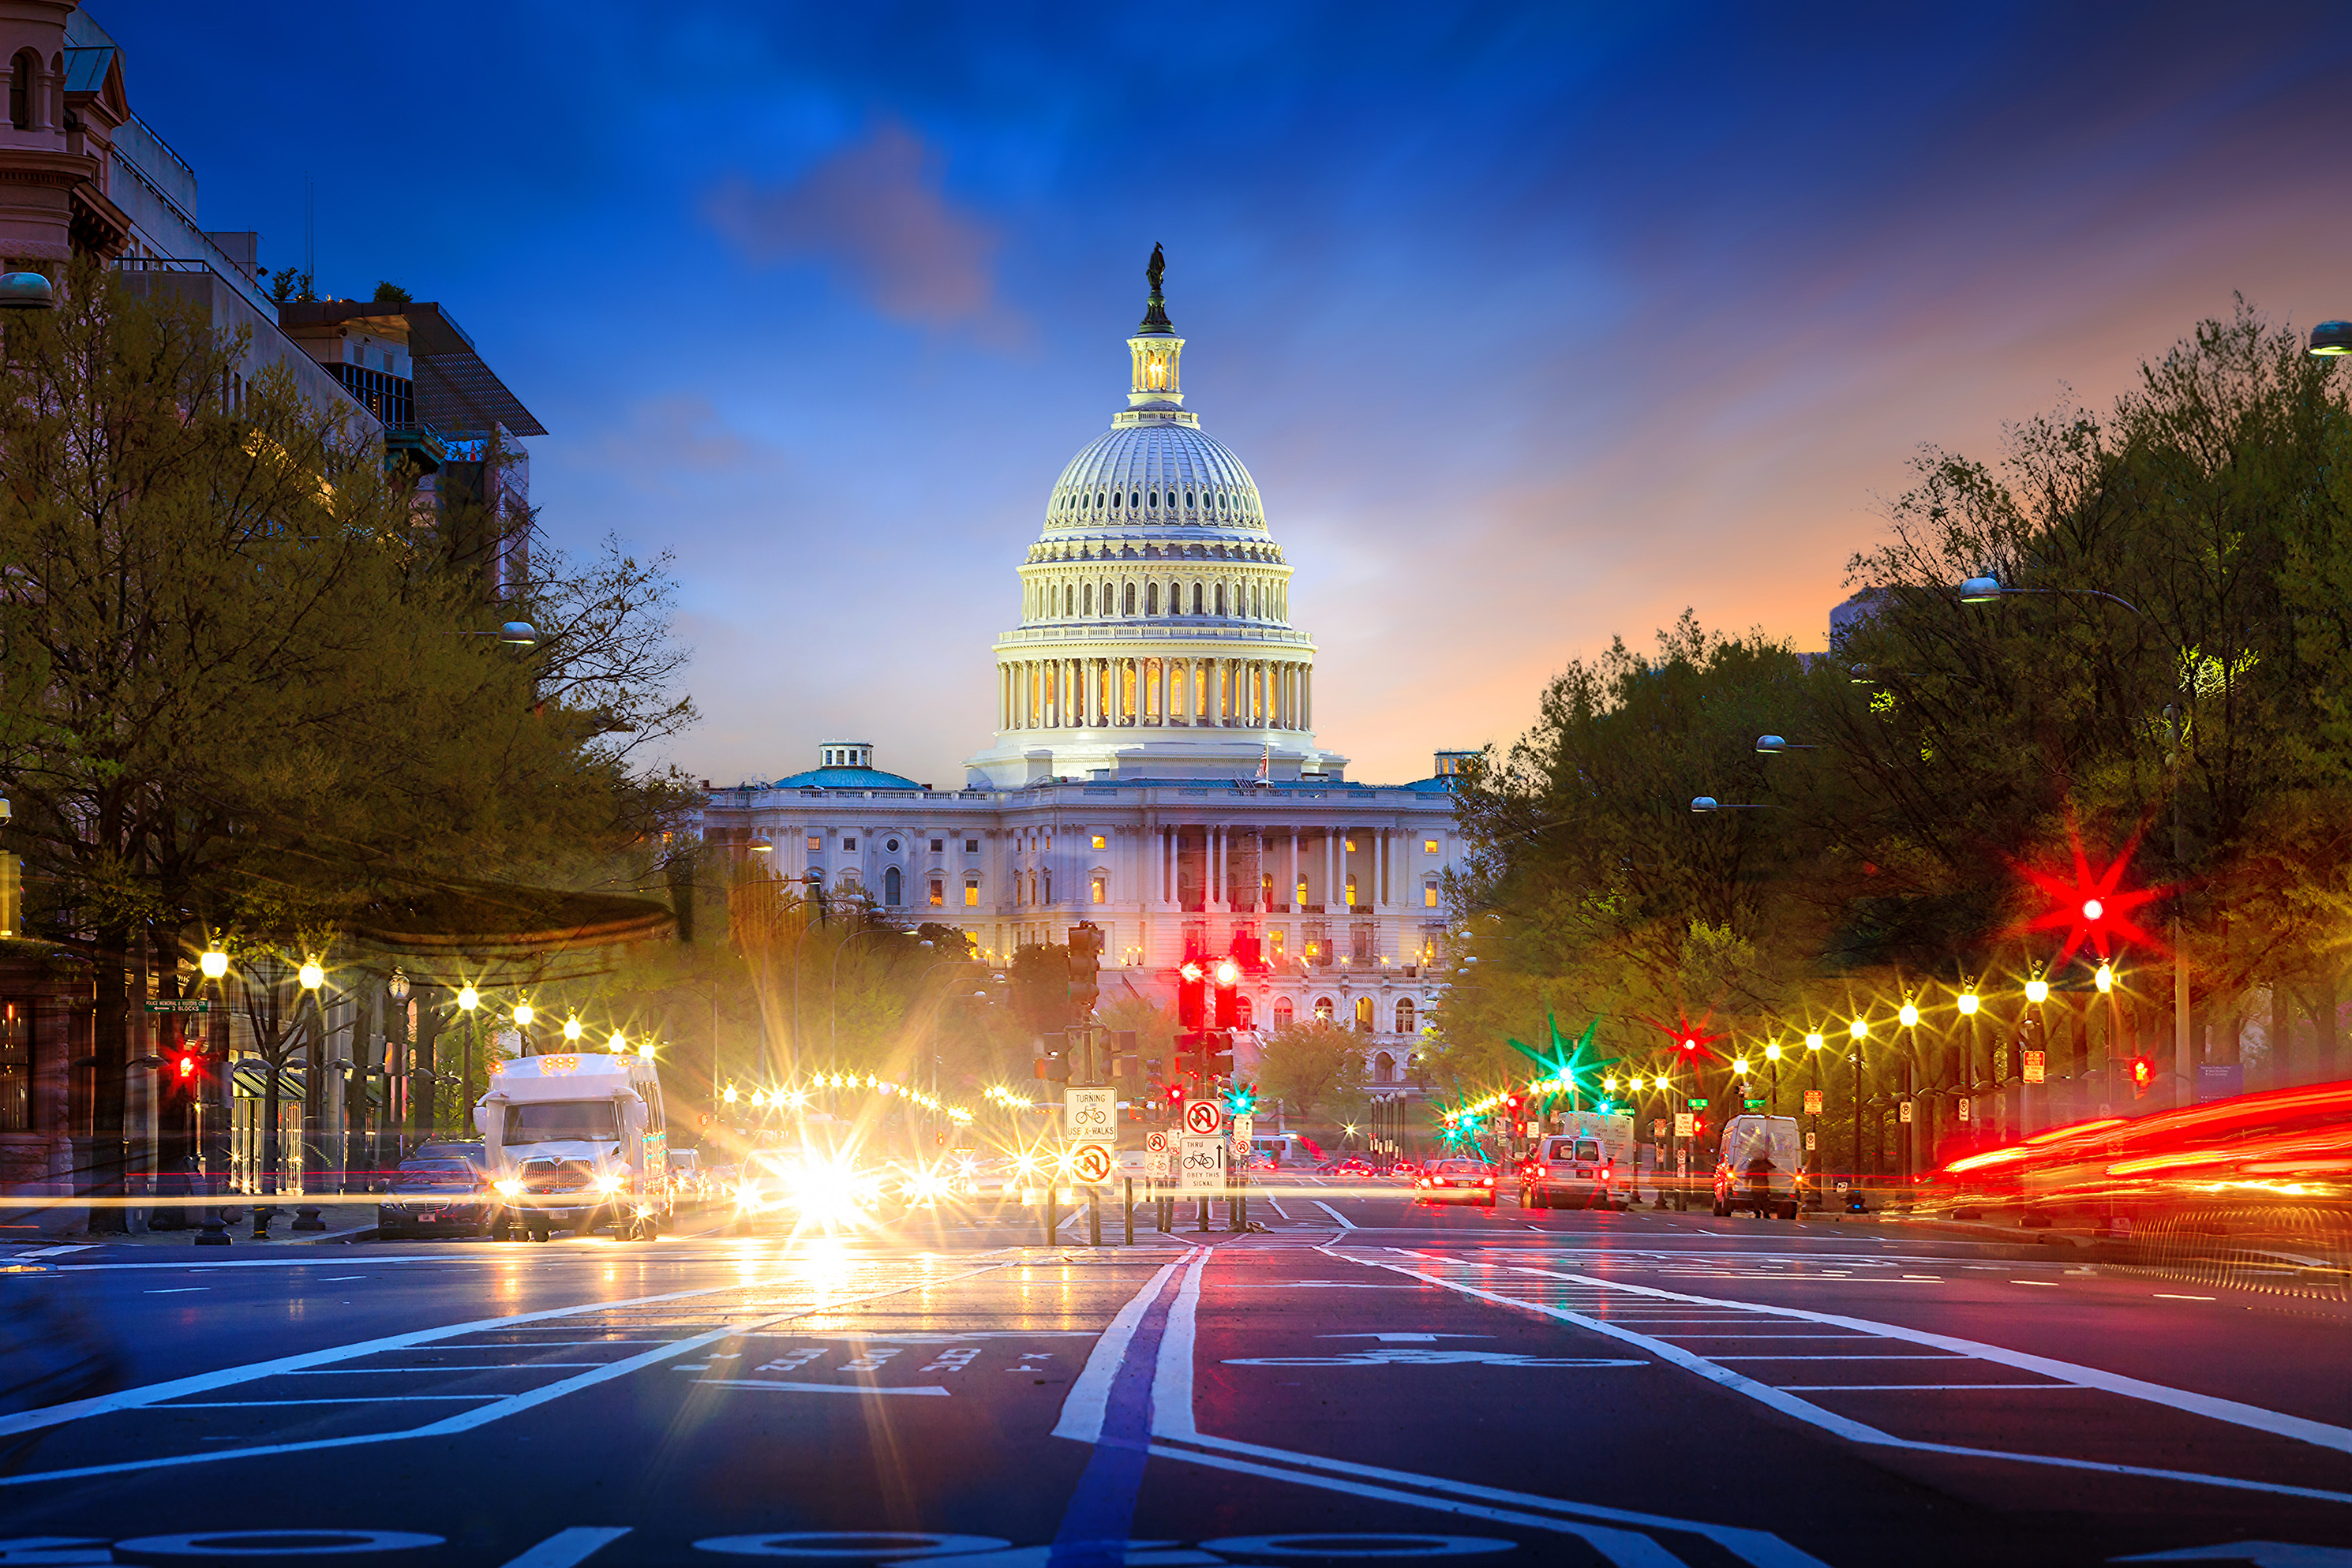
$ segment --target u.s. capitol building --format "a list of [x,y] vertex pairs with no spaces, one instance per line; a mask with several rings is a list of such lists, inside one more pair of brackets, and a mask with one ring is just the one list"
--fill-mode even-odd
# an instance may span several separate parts
[[1356,784],[1314,735],[1315,643],[1290,622],[1290,568],[1269,530],[1257,487],[1241,461],[1182,406],[1180,338],[1165,313],[1155,252],[1149,310],[1131,339],[1129,405],[1070,462],[1051,491],[1042,532],[1020,567],[1022,621],[997,640],[995,738],[969,760],[964,788],[941,790],[878,768],[868,742],[821,741],[814,769],[710,793],[703,816],[706,838],[769,859],[776,874],[869,900],[885,917],[959,926],[1000,963],[1024,944],[1064,942],[1073,923],[1090,920],[1106,933],[1104,987],[1172,1003],[1175,970],[1186,956],[1229,953],[1254,941],[1264,960],[1244,985],[1243,1005],[1260,1030],[1317,1014],[1362,1031],[1371,1081],[1400,1085],[1434,997],[1431,969],[1444,933],[1440,876],[1460,855],[1449,776],[1465,753],[1438,752],[1432,778],[1393,787]]

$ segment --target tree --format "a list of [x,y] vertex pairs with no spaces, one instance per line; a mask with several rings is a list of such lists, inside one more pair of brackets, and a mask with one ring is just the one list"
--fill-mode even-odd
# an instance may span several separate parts
[[1350,1030],[1327,1021],[1311,1019],[1280,1027],[1265,1038],[1259,1056],[1259,1087],[1264,1096],[1283,1102],[1302,1120],[1349,1121],[1361,1113],[1365,1078],[1362,1040]]

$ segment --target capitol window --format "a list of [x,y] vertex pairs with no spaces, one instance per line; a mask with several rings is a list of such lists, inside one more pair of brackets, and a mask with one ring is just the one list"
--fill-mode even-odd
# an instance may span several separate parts
[[1084,613],[1088,616],[1093,615],[1094,601],[1094,591],[1092,584],[1087,584],[1083,595]]
[[857,847],[857,840],[854,837],[845,836],[842,841],[842,847],[845,852],[855,852]]
[[1434,878],[1424,881],[1424,908],[1437,908],[1439,902],[1439,885]]
[[1333,1020],[1335,1009],[1332,999],[1328,997],[1318,997],[1312,1005],[1316,1021],[1328,1024]]
[[822,840],[819,835],[812,834],[806,836],[805,844],[807,852],[811,853],[822,852]]
[[964,841],[965,853],[977,853],[980,847],[978,839],[967,838]]
[[1090,903],[1098,905],[1107,904],[1107,877],[1102,874],[1094,874],[1090,880]]
[[1159,589],[1156,583],[1147,585],[1146,604],[1146,615],[1155,615],[1159,614]]
[[1294,1003],[1287,998],[1277,998],[1273,1004],[1273,1019],[1276,1029],[1289,1028],[1295,1020]]
[[979,882],[977,876],[967,876],[964,887],[964,906],[969,907],[976,907],[979,903]]
[[1135,614],[1135,597],[1134,585],[1130,583],[1126,586],[1124,596],[1124,613],[1129,615]]
[[942,907],[944,904],[944,879],[935,877],[929,880],[928,890],[928,901],[930,907]]
[[943,849],[943,840],[937,837],[930,839],[929,847],[930,851],[935,853],[941,852]]
[[1440,853],[1440,841],[1434,838],[1431,838],[1424,841],[1424,852],[1432,854]]
[[1099,851],[1107,848],[1107,836],[1103,834],[1093,834],[1090,839],[1091,848]]

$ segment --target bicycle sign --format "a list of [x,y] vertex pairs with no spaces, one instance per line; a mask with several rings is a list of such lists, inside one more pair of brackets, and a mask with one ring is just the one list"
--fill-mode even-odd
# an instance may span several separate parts
[[1225,1113],[1220,1102],[1207,1100],[1187,1101],[1184,1113],[1184,1125],[1188,1133],[1197,1136],[1211,1136],[1223,1132]]
[[1071,1087],[1065,1090],[1065,1134],[1073,1141],[1107,1138],[1116,1130],[1116,1090],[1109,1088],[1091,1088]]
[[1181,1140],[1181,1153],[1178,1162],[1179,1190],[1190,1192],[1220,1192],[1225,1188],[1226,1150],[1222,1137],[1187,1136]]
[[1076,1181],[1083,1186],[1098,1186],[1109,1181],[1117,1166],[1115,1152],[1104,1144],[1088,1143],[1076,1145],[1071,1152],[1071,1168]]

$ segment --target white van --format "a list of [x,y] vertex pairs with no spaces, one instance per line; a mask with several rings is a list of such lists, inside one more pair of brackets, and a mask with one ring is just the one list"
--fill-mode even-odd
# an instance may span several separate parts
[[1634,1118],[1628,1113],[1570,1113],[1562,1118],[1563,1131],[1542,1138],[1521,1169],[1521,1202],[1524,1208],[1578,1207],[1629,1207],[1635,1187]]
[[1801,1200],[1801,1142],[1797,1120],[1793,1117],[1745,1114],[1729,1118],[1724,1124],[1716,1169],[1714,1215],[1727,1218],[1738,1207],[1753,1208],[1759,1218],[1773,1216],[1789,1220],[1796,1219]]
[[623,1237],[648,1237],[669,1223],[675,1209],[662,1097],[656,1064],[646,1058],[589,1052],[529,1056],[494,1064],[491,1084],[474,1111],[500,1206],[491,1220],[492,1238],[504,1240],[518,1224],[534,1239],[543,1241],[557,1226],[586,1233],[606,1224]]

